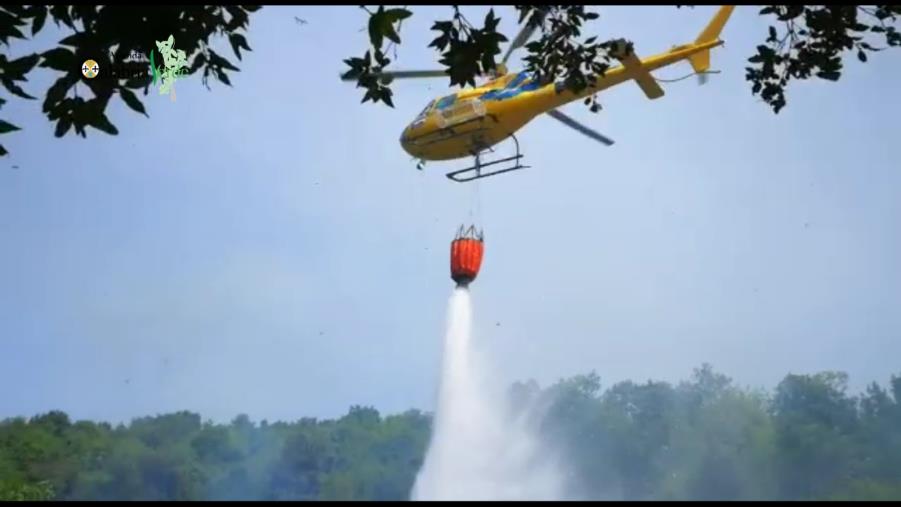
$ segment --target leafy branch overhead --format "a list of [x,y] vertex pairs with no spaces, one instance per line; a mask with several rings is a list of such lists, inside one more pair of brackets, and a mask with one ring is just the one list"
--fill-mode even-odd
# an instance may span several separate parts
[[[11,40],[30,38],[46,28],[48,19],[67,34],[54,48],[12,59],[9,51],[0,52],[0,81],[8,96],[0,98],[0,109],[10,97],[37,101],[38,90],[28,89],[28,75],[38,66],[58,73],[43,97],[42,111],[55,126],[55,136],[62,137],[71,131],[85,138],[87,126],[115,136],[118,130],[106,115],[107,106],[116,94],[131,110],[148,117],[148,111],[136,92],[149,93],[152,77],[146,63],[130,64],[125,61],[134,52],[148,56],[158,41],[174,36],[176,49],[184,50],[189,61],[188,75],[198,75],[209,90],[209,77],[231,86],[230,73],[240,69],[210,47],[211,37],[225,36],[239,61],[251,48],[246,35],[250,14],[260,6],[155,6],[144,9],[126,6],[14,6],[0,6],[0,44],[9,47]],[[478,27],[469,20],[459,6],[452,6],[450,18],[433,22],[431,30],[436,35],[428,46],[436,51],[443,69],[436,72],[439,77],[447,76],[449,85],[475,86],[476,80],[504,73],[511,48],[523,47],[523,69],[534,74],[543,83],[558,82],[575,91],[581,91],[609,69],[615,52],[631,52],[631,43],[624,39],[594,35],[601,32],[591,24],[599,15],[579,5],[516,5],[521,33],[513,41],[497,30],[501,19],[492,8]],[[896,27],[901,6],[782,6],[764,6],[758,14],[773,20],[755,54],[749,58],[746,76],[754,95],[759,95],[777,114],[786,104],[786,90],[791,80],[820,79],[839,80],[845,56],[851,55],[866,63],[872,53],[901,45],[901,34]],[[343,60],[349,69],[344,75],[365,90],[362,101],[382,102],[393,107],[392,79],[405,72],[386,73],[396,57],[404,22],[413,15],[409,8],[379,6],[373,9],[362,6],[368,15],[369,47],[362,56]],[[99,63],[102,78],[86,79],[80,73],[81,63],[91,58]],[[0,135],[22,130],[12,121],[0,119]],[[127,69],[130,65],[145,71],[112,78],[110,69]],[[584,101],[596,112],[600,107],[592,96]],[[8,153],[0,144],[0,156]],[[422,71],[434,77],[436,71]]]
[[[812,76],[837,82],[841,76],[843,55],[853,51],[861,62],[868,62],[867,53],[881,51],[889,47],[901,47],[901,33],[892,25],[901,13],[901,6],[813,6],[791,5],[786,6],[766,6],[759,11],[762,16],[774,16],[777,22],[782,24],[782,31],[770,25],[765,43],[757,47],[757,54],[749,58],[749,62],[756,65],[747,68],[747,80],[753,83],[752,92],[760,95],[777,112],[786,105],[785,88],[791,79],[807,79]],[[866,35],[874,35],[873,39],[883,39],[885,46],[881,47],[874,46],[875,41],[868,41]]]
[[[0,54],[0,81],[10,94],[29,100],[37,100],[18,83],[27,82],[26,75],[38,66],[58,72],[58,76],[46,92],[42,108],[48,119],[56,124],[55,137],[63,137],[71,130],[85,138],[87,126],[112,135],[119,133],[106,114],[106,109],[113,96],[117,95],[130,109],[147,116],[146,108],[135,92],[142,89],[145,96],[149,93],[152,77],[147,64],[126,62],[133,52],[146,56],[157,49],[154,42],[174,36],[175,48],[185,51],[190,63],[187,74],[195,74],[203,68],[202,82],[209,90],[208,77],[213,74],[220,82],[230,85],[227,71],[239,71],[238,67],[210,47],[211,37],[226,35],[237,59],[242,59],[240,50],[251,51],[244,35],[238,32],[249,27],[249,14],[258,10],[260,6],[206,6],[134,8],[126,6],[60,5],[54,6],[0,6],[0,42],[8,46],[11,39],[24,39],[37,34],[45,27],[48,17],[57,27],[72,33],[59,41],[59,46],[38,54],[32,54],[9,62],[5,54]],[[81,75],[81,64],[88,59],[96,61],[101,68],[101,77],[88,80]],[[0,134],[19,129],[5,121],[0,125]],[[112,76],[112,69],[120,69],[121,76]],[[6,150],[0,145],[0,155],[6,155]],[[86,87],[90,94],[83,93]]]
[[[901,6],[765,6],[758,15],[774,18],[765,39],[748,61],[746,78],[754,95],[758,94],[777,114],[786,104],[785,92],[790,79],[803,80],[815,77],[835,81],[841,77],[842,59],[851,51],[862,62],[868,61],[868,54],[901,45],[901,36],[894,24],[901,13]],[[620,38],[611,38],[599,43],[597,35],[583,39],[583,32],[596,33],[588,23],[598,18],[598,13],[586,12],[585,6],[559,5],[516,5],[520,24],[526,23],[540,30],[540,36],[525,45],[524,70],[533,74],[542,82],[562,82],[569,90],[582,91],[610,68],[615,51],[632,51],[631,42]],[[435,22],[431,29],[439,34],[428,46],[438,51],[450,85],[475,86],[475,78],[501,71],[494,57],[501,52],[500,44],[509,40],[497,30],[499,20],[491,9],[479,29],[471,24],[457,6],[452,6],[452,18]],[[410,16],[410,10],[380,8],[375,12],[369,11],[371,47],[362,58],[351,58],[344,61],[351,69],[342,77],[357,80],[357,86],[366,89],[363,101],[384,102],[391,106],[390,78],[380,76],[391,62],[381,49],[382,39],[387,38],[400,45],[400,21]],[[867,35],[883,38],[884,46],[867,39]],[[585,101],[596,112],[599,108],[592,97]]]
[[385,69],[391,62],[383,50],[384,39],[388,39],[393,44],[399,45],[401,41],[398,31],[403,20],[411,16],[411,11],[404,9],[386,9],[381,5],[376,12],[370,12],[368,31],[372,49],[366,52],[362,58],[351,58],[344,61],[351,69],[346,75],[347,77],[357,79],[359,84],[367,89],[362,102],[371,101],[376,102],[381,101],[393,107],[392,92],[378,77],[379,73]]

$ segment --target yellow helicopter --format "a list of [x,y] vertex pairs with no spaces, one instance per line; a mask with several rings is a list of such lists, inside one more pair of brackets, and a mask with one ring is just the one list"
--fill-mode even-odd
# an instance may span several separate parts
[[[491,80],[477,87],[432,100],[402,133],[400,143],[405,151],[419,160],[418,168],[422,169],[425,162],[457,159],[471,156],[476,159],[473,166],[448,173],[447,177],[458,182],[466,182],[528,167],[521,164],[522,154],[514,134],[534,118],[545,113],[572,128],[608,146],[614,144],[611,139],[578,122],[558,109],[565,104],[586,98],[600,91],[633,79],[649,99],[661,98],[665,93],[650,72],[687,59],[695,72],[703,78],[710,66],[710,50],[723,44],[719,36],[735,6],[722,6],[694,42],[677,46],[664,53],[641,60],[622,43],[611,53],[622,65],[610,69],[590,87],[575,94],[559,82],[544,84],[535,81],[527,72],[507,73],[506,63],[513,51],[525,45],[538,26],[528,22],[513,41]],[[516,155],[488,162],[482,162],[482,155],[511,136],[516,146]],[[398,71],[381,73],[380,79],[448,77],[444,70],[429,71]],[[487,172],[481,170],[507,163],[507,166]]]

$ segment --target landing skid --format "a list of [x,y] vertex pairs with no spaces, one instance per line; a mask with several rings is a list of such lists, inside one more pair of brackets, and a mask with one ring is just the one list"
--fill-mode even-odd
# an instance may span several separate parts
[[[509,157],[485,163],[481,163],[481,154],[485,151],[475,153],[475,165],[467,168],[447,173],[446,176],[450,179],[457,182],[467,182],[492,176],[512,171],[528,168],[519,162],[524,156],[520,153],[518,141],[515,136],[511,135],[516,145],[516,155]],[[505,163],[511,163],[509,167],[488,172],[482,172],[483,169]],[[468,176],[460,176],[468,173],[472,173]],[[489,148],[490,151],[494,151]]]

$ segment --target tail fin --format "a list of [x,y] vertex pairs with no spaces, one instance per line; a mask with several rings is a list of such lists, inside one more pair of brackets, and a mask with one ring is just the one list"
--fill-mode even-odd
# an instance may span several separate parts
[[[719,37],[735,6],[727,6],[721,7],[695,41],[695,44],[701,44],[716,41]],[[695,72],[699,73],[707,71],[710,66],[710,50],[706,49],[689,57],[689,60]]]

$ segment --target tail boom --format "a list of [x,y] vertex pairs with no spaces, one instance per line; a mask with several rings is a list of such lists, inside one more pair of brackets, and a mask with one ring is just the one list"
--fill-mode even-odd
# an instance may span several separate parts
[[675,48],[671,51],[640,60],[635,54],[623,58],[623,65],[607,70],[603,77],[599,78],[594,86],[590,86],[578,93],[562,89],[562,84],[545,86],[543,105],[547,110],[554,109],[570,102],[583,99],[601,91],[629,80],[634,79],[648,98],[655,99],[663,96],[663,91],[650,72],[690,58],[695,55],[721,45],[723,41],[713,41],[701,44],[692,44]]
[[710,66],[710,50],[723,44],[719,37],[735,6],[722,6],[694,42],[677,46],[666,52],[640,60],[634,53],[620,55],[621,66],[609,69],[595,84],[577,93],[562,89],[561,83],[547,86],[540,92],[542,105],[545,110],[551,110],[573,101],[583,99],[605,89],[629,80],[634,80],[650,100],[663,96],[664,92],[650,72],[687,59],[696,73],[706,72]]

